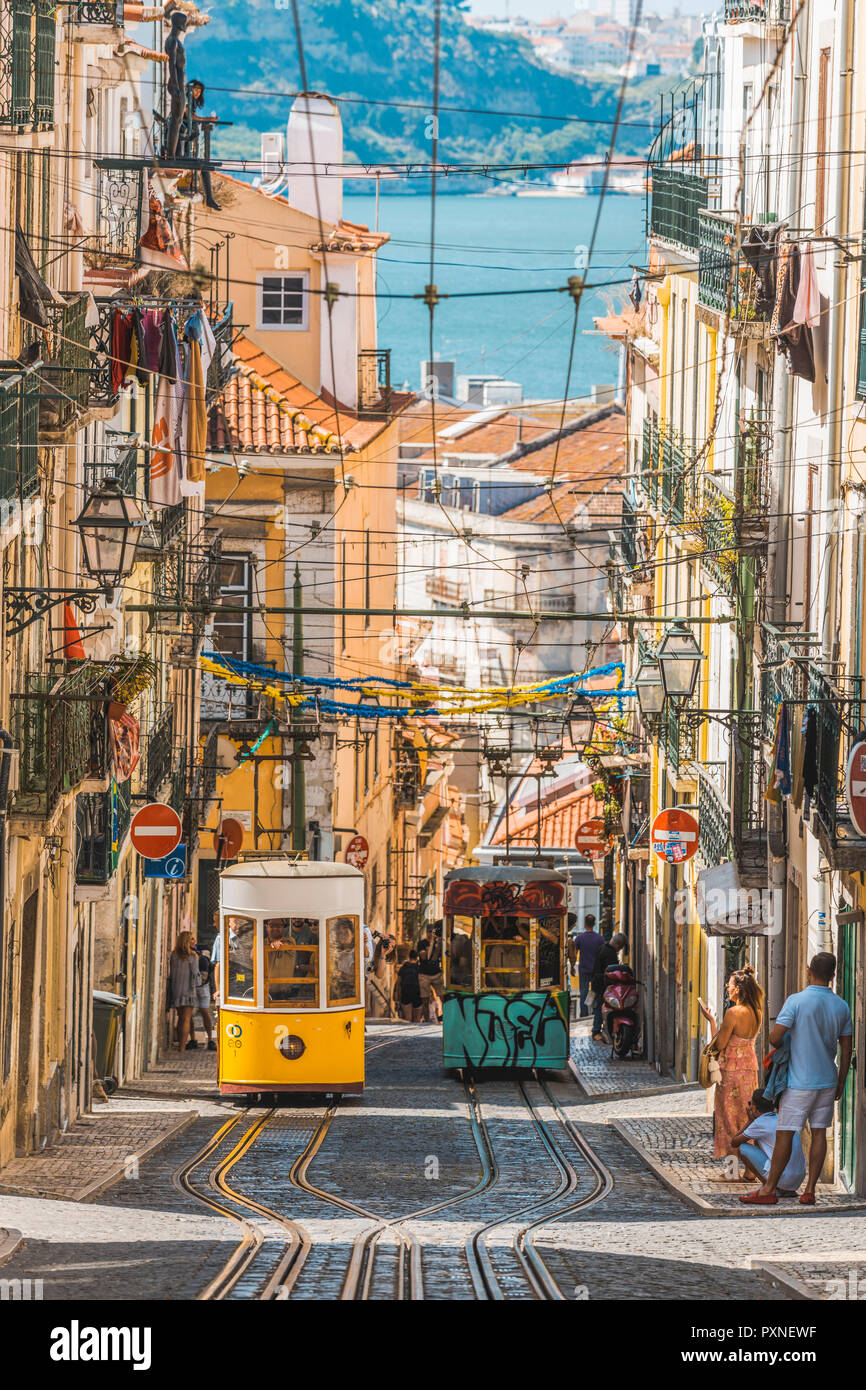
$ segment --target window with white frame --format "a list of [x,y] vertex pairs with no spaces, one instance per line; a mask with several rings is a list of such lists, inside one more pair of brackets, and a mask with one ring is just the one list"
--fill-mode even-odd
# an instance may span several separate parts
[[258,278],[258,328],[268,330],[305,330],[308,325],[308,286],[309,276],[305,271],[280,274],[262,273]]

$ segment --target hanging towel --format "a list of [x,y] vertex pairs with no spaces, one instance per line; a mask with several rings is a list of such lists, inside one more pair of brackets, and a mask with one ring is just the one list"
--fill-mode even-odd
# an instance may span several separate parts
[[204,378],[202,368],[202,355],[198,341],[193,337],[188,344],[189,360],[189,376],[187,462],[186,476],[189,482],[198,483],[205,479],[205,456],[207,437],[207,420]]
[[792,774],[791,804],[798,812],[802,807],[804,789],[803,774],[803,762],[805,742],[806,718],[805,713],[799,724],[794,724],[792,728],[791,764]]
[[133,339],[133,329],[132,314],[115,308],[112,312],[111,329],[111,382],[113,395],[118,394],[131,368],[131,354]]
[[814,801],[818,778],[818,730],[817,715],[814,707],[808,707],[804,721],[803,780],[804,787],[810,801]]
[[812,330],[820,325],[820,316],[821,310],[819,289],[813,251],[811,243],[805,242],[800,250],[800,278],[793,310],[792,318],[793,324],[806,325]]
[[150,500],[154,505],[175,506],[181,501],[180,482],[180,472],[172,438],[171,425],[173,403],[172,396],[175,362],[170,340],[164,335],[160,360],[160,371],[155,404],[150,467]]
[[784,243],[780,251],[776,301],[771,323],[771,335],[775,338],[778,351],[785,356],[789,374],[815,383],[814,349],[811,328],[806,324],[794,323],[794,307],[796,303],[801,277],[800,264],[801,260],[799,248],[795,243]]
[[755,309],[758,316],[764,318],[772,313],[776,301],[777,283],[778,244],[782,230],[780,224],[752,225],[742,245],[743,257],[755,273],[756,283]]
[[791,784],[789,730],[789,718],[786,704],[781,701],[777,710],[774,743],[773,762],[770,783],[765,793],[764,800],[773,804],[779,804],[782,797],[790,794]]
[[152,372],[158,372],[162,347],[163,323],[166,311],[154,309],[148,309],[141,315],[141,334],[144,349],[143,360],[148,370]]
[[198,342],[201,351],[202,369],[203,378],[206,382],[210,365],[216,350],[216,340],[209,319],[203,310],[197,310],[187,322],[186,327],[187,336]]
[[146,173],[142,181],[146,191],[146,209],[148,220],[147,229],[139,240],[139,246],[142,252],[141,259],[143,264],[174,270],[185,270],[189,268],[180,248],[179,243],[158,196],[149,187]]

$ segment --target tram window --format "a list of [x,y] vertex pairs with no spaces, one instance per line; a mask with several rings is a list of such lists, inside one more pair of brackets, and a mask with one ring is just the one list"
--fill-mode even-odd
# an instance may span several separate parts
[[481,928],[482,952],[482,987],[486,989],[504,989],[513,990],[529,988],[529,968],[530,924],[527,919],[510,916],[497,916],[482,919]]
[[358,928],[359,922],[357,916],[343,916],[327,919],[328,983],[328,1001],[330,1005],[360,1003],[360,987],[358,966],[359,956],[357,948]]
[[318,1006],[318,965],[319,923],[317,919],[295,918],[271,918],[264,921],[265,1004],[298,1008],[314,1008]]
[[538,987],[562,987],[562,961],[561,948],[562,918],[555,916],[540,918],[538,925]]
[[231,1000],[240,1000],[251,1004],[255,1003],[255,922],[249,918],[238,916],[230,916],[225,919],[226,940],[224,944],[224,958],[228,961],[226,991],[226,999]]
[[472,917],[456,917],[448,917],[446,924],[447,934],[445,957],[447,965],[447,985],[455,987],[472,989],[474,982],[473,938],[474,921]]

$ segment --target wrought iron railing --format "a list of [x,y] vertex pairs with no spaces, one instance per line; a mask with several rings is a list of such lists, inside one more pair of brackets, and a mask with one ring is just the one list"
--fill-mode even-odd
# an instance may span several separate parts
[[113,781],[108,791],[80,794],[76,799],[76,836],[75,875],[77,883],[99,885],[107,883],[115,872],[131,820],[131,787],[129,781],[121,783]]
[[62,794],[72,790],[90,776],[107,776],[108,748],[105,726],[105,692],[100,678],[88,664],[63,677],[45,674],[24,675],[24,690],[13,693],[15,734],[19,753],[19,778],[15,807],[19,813],[49,817]]
[[698,251],[700,243],[700,214],[708,204],[708,182],[703,176],[677,168],[658,164],[651,167],[652,186],[650,209],[650,233],[667,242],[688,250]]
[[788,23],[790,16],[790,0],[725,0],[725,23],[759,22],[763,21],[777,25]]
[[712,578],[728,594],[734,593],[737,560],[736,537],[734,518],[734,499],[723,482],[714,474],[705,474],[701,480],[698,514],[702,545],[701,563]]
[[56,39],[56,0],[36,0],[35,14],[33,106],[33,120],[36,125],[50,125],[54,118],[55,53]]
[[648,416],[643,419],[641,469],[642,475],[640,482],[647,496],[654,502],[658,501],[660,452],[658,427],[653,417]]
[[16,500],[22,502],[36,493],[39,485],[38,458],[38,433],[40,388],[37,374],[16,375],[0,381],[0,502],[10,503]]
[[84,472],[85,489],[95,491],[110,477],[116,478],[124,495],[142,499],[144,494],[140,467],[140,451],[137,443],[130,443],[131,436],[125,432],[118,432],[113,438],[107,430],[102,456],[98,459],[85,459]]
[[732,784],[733,826],[734,843],[738,852],[751,840],[762,834],[765,817],[766,772],[761,747],[762,711],[744,710],[737,714],[733,742]]
[[144,169],[110,169],[98,168],[96,187],[95,237],[96,245],[86,253],[88,262],[96,268],[115,266],[125,270],[140,260],[139,240],[142,234],[142,202]]
[[739,233],[738,220],[735,215],[705,211],[700,214],[700,245],[699,250],[698,297],[701,304],[720,313],[727,312],[730,298],[730,318],[738,323],[749,322],[760,323],[764,321],[764,314],[758,307],[757,282],[754,272],[739,252],[735,251]]
[[425,582],[426,593],[432,598],[450,602],[460,602],[468,597],[468,585],[462,581],[448,578],[435,571],[427,574]]
[[391,402],[390,349],[379,349],[375,350],[361,350],[358,355],[358,414],[380,415],[390,413]]
[[680,440],[670,432],[666,430],[659,432],[661,472],[661,482],[658,504],[674,523],[682,523],[687,513],[692,509],[694,489],[694,468]]
[[724,764],[714,765],[715,777],[705,765],[696,764],[698,783],[698,808],[699,830],[698,855],[705,867],[712,867],[730,860],[732,856],[731,811],[719,784],[720,776],[726,781],[726,769]]
[[91,365],[90,350],[91,329],[86,324],[88,297],[83,294],[62,305],[47,302],[44,306],[51,322],[46,332],[45,365],[42,370],[43,380],[50,389],[42,404],[40,422],[44,428],[63,428],[81,410],[89,405]]
[[92,25],[102,27],[122,27],[124,22],[124,0],[79,0],[70,7],[70,19],[78,25]]
[[173,756],[173,730],[174,712],[173,707],[169,706],[154,727],[147,740],[146,768],[146,786],[148,797],[152,800],[158,799],[158,792],[171,775]]
[[[89,332],[91,394],[98,404],[113,404],[119,397],[112,384],[112,317],[115,311],[128,311],[134,302],[115,297],[96,299],[100,323]],[[219,310],[220,317],[211,323],[217,345],[209,367],[206,385],[206,400],[209,405],[225,384],[231,374],[233,359],[231,348],[234,337],[233,306],[229,304]],[[145,296],[137,301],[141,308],[167,308],[170,302],[182,318],[208,306],[204,301],[193,299],[179,301]],[[127,217],[133,217],[122,205],[118,210],[118,231],[131,238],[135,230],[130,221],[127,226]],[[122,171],[112,170],[106,172],[112,179],[119,178]]]

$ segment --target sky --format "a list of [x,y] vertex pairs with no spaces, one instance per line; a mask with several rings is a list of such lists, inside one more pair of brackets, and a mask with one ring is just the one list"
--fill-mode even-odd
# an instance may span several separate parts
[[[507,8],[512,15],[520,14],[533,19],[571,15],[574,10],[573,0],[509,0],[506,7],[506,0],[471,0],[470,7],[473,12],[481,14],[504,14]],[[715,7],[713,0],[643,0],[646,13],[667,14],[678,8],[683,14],[699,14],[712,12]]]

